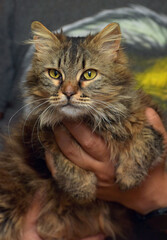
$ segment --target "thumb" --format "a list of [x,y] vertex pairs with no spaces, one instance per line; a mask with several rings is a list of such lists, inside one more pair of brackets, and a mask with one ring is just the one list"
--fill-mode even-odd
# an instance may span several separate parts
[[164,138],[164,142],[167,143],[167,133],[165,128],[160,117],[155,110],[151,108],[147,108],[145,113],[146,115],[146,117],[149,123],[153,126],[155,130],[159,131],[163,136]]

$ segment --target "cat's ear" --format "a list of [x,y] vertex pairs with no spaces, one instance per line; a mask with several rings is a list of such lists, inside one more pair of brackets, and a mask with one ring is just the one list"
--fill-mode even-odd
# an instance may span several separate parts
[[58,47],[60,46],[60,42],[58,38],[57,38],[55,34],[50,31],[41,23],[37,21],[33,21],[35,22],[32,22],[31,27],[33,34],[33,42],[37,51],[39,51],[44,48],[49,47],[54,44],[54,45]]
[[109,24],[101,31],[97,34],[95,36],[91,41],[94,45],[99,51],[108,52],[106,53],[111,54],[113,59],[115,59],[117,56],[117,51],[119,50],[121,41],[121,33],[119,24],[115,23],[110,23],[112,24]]

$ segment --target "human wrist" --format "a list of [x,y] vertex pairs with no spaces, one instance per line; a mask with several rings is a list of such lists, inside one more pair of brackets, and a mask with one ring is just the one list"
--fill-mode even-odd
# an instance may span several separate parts
[[133,204],[137,204],[134,206],[134,210],[139,213],[144,215],[149,213],[155,210],[167,207],[167,174],[165,171],[164,163],[163,163],[158,166],[152,170],[151,170],[149,174],[146,178],[145,180],[138,189],[134,190],[133,194],[136,199]]

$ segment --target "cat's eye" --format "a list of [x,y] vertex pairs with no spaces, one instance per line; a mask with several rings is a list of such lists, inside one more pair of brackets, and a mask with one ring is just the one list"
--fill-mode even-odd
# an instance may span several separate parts
[[97,75],[97,71],[92,69],[90,69],[86,71],[83,73],[83,80],[90,80],[94,79]]
[[50,69],[49,68],[48,73],[51,78],[57,79],[61,79],[62,75],[61,74],[58,70],[54,69]]

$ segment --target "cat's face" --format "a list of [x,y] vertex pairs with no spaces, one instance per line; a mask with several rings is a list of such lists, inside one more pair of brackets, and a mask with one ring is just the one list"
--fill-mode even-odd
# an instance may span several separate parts
[[120,39],[120,30],[118,24],[113,23],[109,25],[98,34],[94,36],[89,36],[85,38],[69,38],[61,34],[53,34],[38,22],[33,22],[32,27],[35,36],[33,42],[35,45],[36,51],[34,57],[31,71],[29,73],[27,83],[29,99],[28,101],[34,101],[35,110],[31,110],[36,114],[40,114],[41,125],[47,124],[48,125],[53,124],[57,121],[60,121],[64,118],[80,118],[84,115],[88,115],[98,119],[99,118],[105,118],[105,113],[108,108],[114,107],[119,98],[120,93],[125,85],[124,81],[124,77],[126,70],[124,57],[119,57]]

